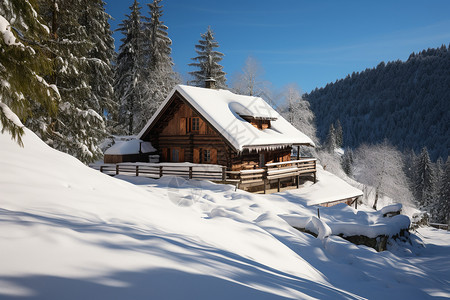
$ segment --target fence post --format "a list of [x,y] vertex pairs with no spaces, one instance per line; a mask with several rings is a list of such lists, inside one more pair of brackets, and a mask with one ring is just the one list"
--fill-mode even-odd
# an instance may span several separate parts
[[264,177],[263,182],[264,190],[264,194],[266,194],[266,180]]
[[136,165],[136,177],[140,176],[139,175],[139,165]]
[[159,168],[159,177],[160,179],[163,175],[163,166],[160,165]]
[[103,167],[105,166],[101,165],[100,168],[100,172],[103,173]]
[[222,166],[222,181],[226,181],[226,167],[224,166]]
[[280,192],[281,179],[279,178],[278,177],[277,187],[277,191]]
[[297,174],[296,181],[296,186],[298,190],[299,186],[300,174]]
[[193,177],[193,173],[192,166],[189,166],[189,179],[192,179]]
[[120,165],[116,164],[116,175],[120,174],[119,173],[119,166]]

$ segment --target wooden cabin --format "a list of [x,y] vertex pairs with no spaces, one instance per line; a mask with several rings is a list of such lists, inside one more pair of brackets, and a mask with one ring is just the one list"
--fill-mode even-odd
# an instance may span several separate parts
[[238,95],[226,90],[177,85],[171,92],[136,138],[141,140],[151,142],[152,146],[157,149],[161,162],[188,162],[206,164],[217,164],[226,166],[228,170],[238,170],[255,169],[264,166],[269,163],[290,161],[292,147],[302,145],[315,146],[311,139],[295,128],[262,99],[257,97]]

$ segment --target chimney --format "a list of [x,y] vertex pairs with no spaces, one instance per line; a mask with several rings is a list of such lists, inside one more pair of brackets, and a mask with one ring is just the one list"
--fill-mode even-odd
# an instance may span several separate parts
[[216,88],[216,80],[210,77],[206,79],[205,80],[205,88],[214,89]]

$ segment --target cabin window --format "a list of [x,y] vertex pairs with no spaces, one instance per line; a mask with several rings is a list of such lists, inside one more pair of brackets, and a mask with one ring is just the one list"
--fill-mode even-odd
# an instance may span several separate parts
[[258,119],[245,119],[248,121],[256,128],[260,130],[262,130],[266,129],[271,128],[270,120]]
[[205,149],[204,151],[203,149],[203,162],[211,162],[211,151],[209,149]]
[[190,131],[193,132],[198,132],[200,128],[200,119],[197,117],[192,117],[194,118],[190,118]]

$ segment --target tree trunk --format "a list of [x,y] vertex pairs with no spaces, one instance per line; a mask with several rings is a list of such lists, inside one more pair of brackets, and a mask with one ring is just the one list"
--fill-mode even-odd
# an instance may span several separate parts
[[377,210],[377,204],[379,195],[378,188],[376,188],[375,201],[374,199],[373,209],[376,210]]

